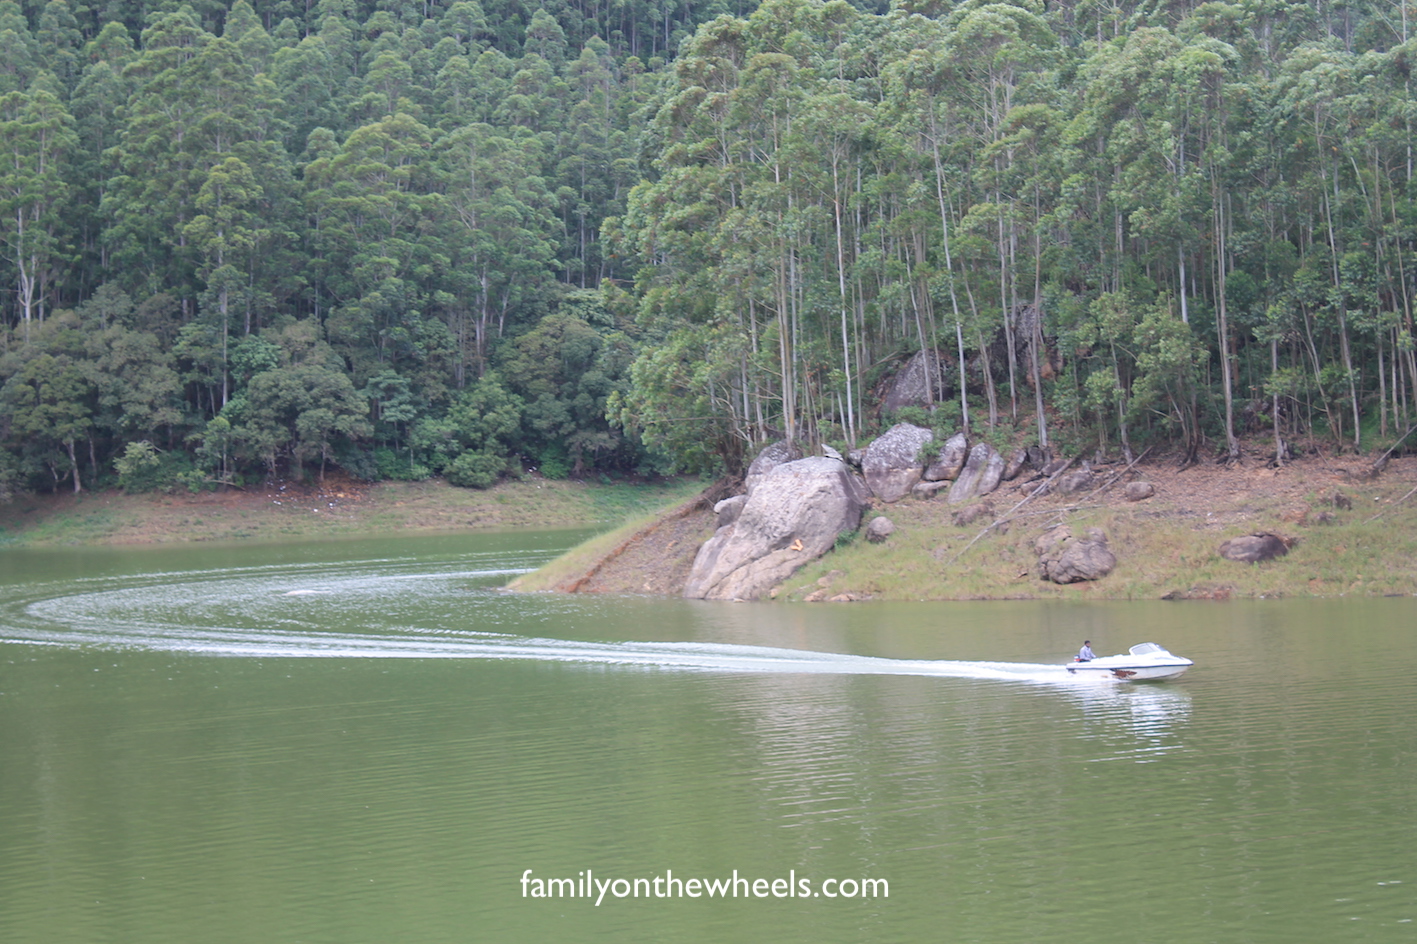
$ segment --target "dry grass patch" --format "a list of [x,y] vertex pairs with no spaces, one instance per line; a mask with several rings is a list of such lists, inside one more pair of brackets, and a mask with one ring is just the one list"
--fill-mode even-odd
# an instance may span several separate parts
[[[907,500],[871,511],[889,516],[898,528],[888,541],[877,546],[857,537],[802,570],[782,586],[778,597],[798,600],[826,588],[817,598],[845,594],[882,599],[951,600],[1039,598],[1064,600],[1273,598],[1282,596],[1417,595],[1417,498],[1401,499],[1411,488],[1412,469],[1372,481],[1323,466],[1316,469],[1201,469],[1181,474],[1165,468],[1136,476],[1161,479],[1156,498],[1132,504],[1119,500],[1120,486],[1076,506],[1059,497],[1040,498],[1021,508],[1005,528],[986,529],[1019,501],[1017,491],[995,498],[996,513],[964,526],[955,525],[951,514],[959,508],[942,500]],[[1118,561],[1115,571],[1099,581],[1059,586],[1040,580],[1033,541],[1060,520],[1080,535],[1089,527],[1102,528]],[[1267,531],[1297,540],[1287,556],[1261,564],[1245,564],[1222,559],[1217,549],[1227,538]]]

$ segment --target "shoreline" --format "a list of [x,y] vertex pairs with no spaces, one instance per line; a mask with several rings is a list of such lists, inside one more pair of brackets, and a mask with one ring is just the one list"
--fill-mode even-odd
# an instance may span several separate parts
[[[967,525],[956,524],[947,500],[908,498],[890,505],[873,500],[858,532],[778,585],[771,598],[799,602],[851,602],[869,600],[1194,600],[1417,595],[1417,458],[1393,459],[1379,475],[1368,477],[1371,462],[1360,457],[1307,458],[1274,470],[1256,459],[1231,467],[1207,465],[1180,470],[1163,457],[1137,465],[1105,492],[1076,505],[1076,498],[1052,495],[1033,500],[1004,526],[989,528],[1027,493],[1022,482],[1009,483],[990,498],[996,510]],[[481,491],[452,487],[440,481],[367,483],[331,477],[324,486],[277,483],[243,492],[125,495],[119,492],[19,496],[0,508],[0,548],[150,545],[221,541],[243,542],[300,541],[363,535],[595,528],[602,532],[537,571],[514,579],[508,588],[523,592],[624,593],[677,596],[699,544],[713,532],[713,513],[696,502],[706,483],[692,478],[656,483],[591,483],[530,477]],[[1101,527],[1118,561],[1113,573],[1095,582],[1055,585],[1039,579],[1033,539],[1059,521],[1078,531]],[[1288,555],[1257,565],[1223,560],[1216,549],[1225,539],[1264,530],[1295,541]],[[898,526],[887,542],[872,545],[863,537],[866,520],[884,514]],[[1155,496],[1131,503],[1122,496],[1126,481],[1149,481]],[[1119,471],[1117,464],[1097,467],[1100,473]]]
[[[870,503],[860,530],[786,579],[768,595],[777,601],[843,603],[871,600],[1204,600],[1417,595],[1417,458],[1393,459],[1378,476],[1368,476],[1372,461],[1361,457],[1309,458],[1275,469],[1256,459],[1233,466],[1197,465],[1181,471],[1164,457],[1135,466],[1105,491],[1087,497],[1042,495],[999,526],[1032,486],[1015,481],[988,497],[995,510],[968,524],[956,524],[955,513],[969,506],[949,505],[944,497]],[[537,571],[514,580],[511,588],[531,592],[677,593],[661,572],[674,573],[681,588],[693,558],[683,547],[691,539],[694,548],[713,533],[713,513],[702,508],[689,514],[675,508],[589,541]],[[1118,561],[1114,572],[1099,580],[1060,585],[1041,580],[1034,539],[1060,522],[1079,534],[1100,527]],[[1258,532],[1275,533],[1293,542],[1287,555],[1254,565],[1225,559],[1218,552],[1224,540]],[[869,518],[884,515],[897,527],[885,543],[870,544],[863,535]],[[1130,481],[1148,481],[1156,490],[1151,498],[1128,502],[1123,487]],[[1118,463],[1096,467],[1100,480],[1124,468]]]

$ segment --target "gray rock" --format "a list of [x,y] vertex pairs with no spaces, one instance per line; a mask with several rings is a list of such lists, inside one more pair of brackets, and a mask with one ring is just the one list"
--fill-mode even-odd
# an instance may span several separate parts
[[922,350],[916,353],[896,375],[887,390],[882,407],[888,412],[908,406],[930,408],[941,396],[944,387],[943,366],[936,353]]
[[869,494],[861,481],[842,461],[816,456],[777,465],[756,483],[735,522],[719,529],[699,550],[682,594],[690,599],[755,600],[807,563],[831,549],[840,533],[858,529]]
[[921,480],[911,487],[911,496],[918,499],[927,500],[934,498],[937,493],[950,487],[951,483],[947,481],[926,481]]
[[1092,473],[1085,471],[1078,471],[1061,476],[1055,484],[1055,489],[1058,494],[1067,495],[1089,491],[1093,488],[1094,480]]
[[824,457],[845,461],[845,459],[839,451],[829,445],[824,444],[821,446]]
[[1035,552],[1041,557],[1050,554],[1063,543],[1072,539],[1071,530],[1065,525],[1059,524],[1041,535],[1034,542]]
[[1028,463],[1029,459],[1028,450],[1019,447],[1012,453],[1005,466],[1002,476],[1002,481],[1011,481],[1017,477]]
[[1269,532],[1261,532],[1230,539],[1220,544],[1219,553],[1225,559],[1242,562],[1253,563],[1267,560],[1286,555],[1294,541]]
[[930,430],[902,422],[894,426],[868,446],[863,457],[862,468],[866,483],[874,494],[886,503],[893,503],[908,494],[912,486],[921,479],[925,464],[918,457],[923,447],[934,438]]
[[716,528],[726,527],[736,521],[747,501],[747,494],[726,498],[715,504],[713,509],[716,516]]
[[749,466],[745,478],[745,488],[748,493],[776,466],[802,458],[802,454],[797,445],[786,440],[780,440],[765,447]]
[[962,527],[970,525],[982,518],[993,515],[995,509],[990,501],[982,501],[965,507],[953,513],[952,520],[955,526]]
[[1123,493],[1124,497],[1127,501],[1139,501],[1147,499],[1154,496],[1155,492],[1155,488],[1151,483],[1143,481],[1135,481],[1127,484],[1124,489]]
[[935,458],[926,468],[922,477],[928,481],[956,480],[965,463],[970,449],[964,432],[957,432],[946,441]]
[[1039,568],[1042,579],[1061,584],[1102,579],[1116,567],[1116,558],[1107,546],[1106,535],[1098,529],[1089,529],[1088,538],[1080,540],[1074,537],[1067,526],[1059,525],[1035,540],[1035,549],[1039,556]]
[[948,500],[950,504],[961,504],[973,498],[989,494],[997,488],[1004,468],[1004,460],[994,448],[987,443],[978,443],[970,449],[968,460],[950,490]]
[[868,524],[866,530],[866,539],[872,543],[882,543],[895,532],[897,526],[888,518],[881,515],[872,519]]

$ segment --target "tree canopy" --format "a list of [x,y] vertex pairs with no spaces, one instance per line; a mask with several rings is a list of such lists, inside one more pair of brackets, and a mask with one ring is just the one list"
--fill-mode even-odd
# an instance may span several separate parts
[[[213,487],[274,475],[434,476],[477,487],[523,469],[562,475],[734,470],[771,438],[852,447],[899,418],[1062,450],[1123,454],[1161,442],[1189,457],[1236,458],[1247,436],[1281,462],[1299,448],[1385,449],[1417,419],[1413,308],[1417,277],[1410,2],[1330,6],[1264,0],[1094,7],[1023,0],[876,3],[817,0],[611,5],[460,0],[396,6],[360,0],[81,4],[0,2],[0,286],[0,488]],[[914,353],[929,352],[929,397],[898,415],[882,410],[881,384]]]

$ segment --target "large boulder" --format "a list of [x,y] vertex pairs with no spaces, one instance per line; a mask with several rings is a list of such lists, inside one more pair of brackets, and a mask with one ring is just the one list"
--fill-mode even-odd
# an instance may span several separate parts
[[1240,562],[1253,563],[1264,561],[1286,555],[1294,541],[1269,532],[1259,532],[1231,539],[1222,543],[1219,548],[1220,555],[1226,559]]
[[771,444],[764,448],[749,466],[745,476],[745,491],[750,492],[771,470],[779,465],[803,458],[801,450],[792,442],[783,439]]
[[943,388],[943,372],[941,360],[935,353],[922,350],[916,353],[896,375],[889,387],[884,398],[883,407],[887,412],[910,406],[929,408],[940,399]]
[[1041,578],[1059,584],[1101,579],[1115,568],[1116,558],[1107,545],[1106,535],[1099,529],[1090,529],[1085,539],[1077,539],[1066,525],[1058,525],[1035,540],[1035,550],[1039,556],[1039,569]]
[[862,468],[866,483],[874,494],[884,502],[893,503],[903,498],[922,477],[925,465],[919,457],[923,447],[934,438],[931,430],[906,423],[899,423],[868,445],[862,460]]
[[949,504],[959,504],[974,498],[986,495],[997,489],[1005,466],[1004,458],[989,444],[981,442],[971,448],[968,459],[948,493]]
[[683,592],[684,597],[700,599],[755,600],[807,563],[831,549],[840,533],[857,530],[869,494],[860,479],[840,460],[816,456],[777,465],[755,484],[735,521],[720,529],[699,549]]
[[962,430],[950,437],[940,449],[936,457],[926,468],[922,477],[928,481],[952,481],[956,479],[963,468],[969,453],[968,441]]

